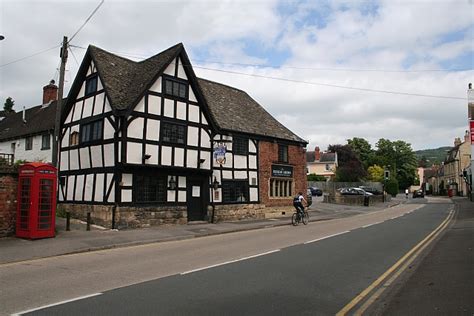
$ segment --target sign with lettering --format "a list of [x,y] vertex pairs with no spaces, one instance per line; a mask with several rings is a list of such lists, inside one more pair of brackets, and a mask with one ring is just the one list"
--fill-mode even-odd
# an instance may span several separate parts
[[272,177],[286,177],[290,178],[293,177],[293,167],[291,166],[276,165],[272,165]]
[[217,164],[221,165],[225,164],[226,160],[226,145],[222,143],[219,143],[217,147],[214,148],[213,156]]
[[474,121],[470,121],[470,131],[471,141],[471,145],[474,145]]

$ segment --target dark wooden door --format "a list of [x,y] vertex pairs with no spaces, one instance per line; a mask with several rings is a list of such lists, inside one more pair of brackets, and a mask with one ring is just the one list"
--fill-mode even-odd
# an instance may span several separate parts
[[201,178],[187,178],[187,211],[188,221],[200,221],[204,220],[207,212],[207,203],[205,203],[207,194],[206,193],[205,179]]

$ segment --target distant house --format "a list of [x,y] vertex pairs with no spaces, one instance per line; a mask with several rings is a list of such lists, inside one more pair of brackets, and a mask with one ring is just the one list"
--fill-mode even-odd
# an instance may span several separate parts
[[321,152],[319,147],[315,147],[315,150],[306,152],[307,174],[314,174],[318,175],[323,176],[328,180],[333,180],[335,176],[336,168],[337,170],[338,162],[337,153],[327,152]]
[[52,162],[52,143],[54,132],[54,125],[58,88],[52,80],[47,86],[43,87],[43,104],[35,106],[19,112],[8,113],[0,123],[0,154],[5,155],[9,155],[13,161],[23,160],[28,161],[35,161]]
[[89,46],[70,91],[63,111],[60,147],[60,177],[59,202],[76,217],[83,217],[89,211],[95,223],[115,227],[132,227],[206,220],[226,220],[248,218],[263,218],[267,207],[291,207],[291,196],[306,189],[305,164],[304,153],[306,142],[282,125],[244,91],[225,85],[196,77],[183,45],[179,44],[143,61],[135,62],[93,46]]
[[469,131],[465,131],[464,139],[463,143],[460,138],[456,138],[454,142],[454,146],[447,154],[444,164],[444,172],[439,182],[443,181],[446,190],[451,190],[452,194],[456,195],[467,196],[468,191],[468,187],[463,175],[463,171],[470,166],[470,150],[471,148],[470,135]]

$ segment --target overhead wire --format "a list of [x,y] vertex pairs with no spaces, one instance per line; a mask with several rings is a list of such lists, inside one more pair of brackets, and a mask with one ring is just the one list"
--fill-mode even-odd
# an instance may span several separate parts
[[60,44],[52,47],[38,52],[21,58],[8,62],[4,64],[0,65],[0,68],[3,67],[19,62],[24,60],[41,54],[49,51],[60,47],[62,45]]
[[101,0],[101,2],[99,4],[88,17],[78,30],[72,35],[68,41],[68,43],[72,41],[76,35],[80,32],[89,21],[102,5],[104,2],[104,0]]

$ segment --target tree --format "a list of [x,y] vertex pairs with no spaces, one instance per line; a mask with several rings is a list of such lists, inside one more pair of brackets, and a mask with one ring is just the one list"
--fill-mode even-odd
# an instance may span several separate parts
[[424,156],[422,156],[418,162],[418,167],[427,168],[428,164],[427,158]]
[[320,182],[324,181],[325,183],[326,179],[325,177],[321,175],[317,175],[313,173],[308,175],[307,176],[307,181],[311,181]]
[[336,171],[336,181],[343,182],[357,182],[365,178],[367,174],[360,159],[359,158],[358,154],[354,152],[353,148],[349,145],[329,145],[328,150],[332,152],[337,152],[338,160],[338,167]]
[[8,113],[9,112],[14,112],[13,108],[14,104],[14,100],[10,97],[8,97],[5,102],[4,105],[4,111]]
[[363,138],[353,137],[355,138],[349,139],[347,140],[348,144],[352,147],[353,151],[358,154],[359,158],[363,164],[366,169],[370,166],[374,164],[374,151],[373,151],[369,142]]
[[375,182],[382,182],[384,179],[384,169],[381,167],[377,165],[372,165],[374,166],[370,166],[367,171],[368,175],[368,180]]

